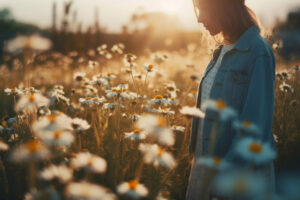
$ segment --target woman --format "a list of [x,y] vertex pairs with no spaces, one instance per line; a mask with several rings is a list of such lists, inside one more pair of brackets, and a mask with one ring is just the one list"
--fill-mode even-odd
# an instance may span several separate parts
[[[251,122],[259,127],[262,133],[261,141],[270,143],[271,147],[276,151],[275,143],[272,132],[272,124],[274,100],[275,61],[273,53],[269,46],[260,35],[259,23],[255,15],[245,4],[245,0],[194,0],[194,4],[198,22],[203,24],[212,36],[219,35],[223,35],[223,42],[215,52],[212,59],[208,65],[199,86],[196,107],[203,109],[203,102],[209,99],[216,100],[221,99],[226,102],[226,106],[233,108],[237,111],[237,116],[239,120],[246,120]],[[203,119],[193,117],[189,149],[190,154],[194,154],[194,159],[203,156],[208,155],[211,150],[210,134],[216,117],[215,113],[204,110],[206,115]],[[206,168],[201,167],[193,162],[189,179],[189,183],[186,195],[186,199],[190,200],[195,199],[209,199],[213,197],[218,197],[213,188],[207,188],[203,197],[203,192],[200,188],[204,186],[208,180],[211,181],[217,172],[213,171],[208,172]],[[213,156],[224,158],[228,161],[242,166],[244,163],[235,153],[234,148],[238,135],[231,125],[223,125],[223,132],[215,143],[213,150]],[[273,163],[259,169],[265,173],[268,179],[271,191],[274,191],[274,167]],[[228,199],[225,197],[220,195],[218,199]]]

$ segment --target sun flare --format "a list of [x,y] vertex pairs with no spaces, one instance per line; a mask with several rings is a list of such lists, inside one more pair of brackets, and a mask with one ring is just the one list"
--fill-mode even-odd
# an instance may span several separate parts
[[164,12],[168,13],[169,14],[175,14],[179,12],[181,5],[182,1],[178,0],[162,0],[160,4],[160,9]]

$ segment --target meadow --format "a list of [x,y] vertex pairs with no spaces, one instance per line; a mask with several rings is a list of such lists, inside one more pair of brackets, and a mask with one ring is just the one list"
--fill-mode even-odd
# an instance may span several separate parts
[[[26,48],[18,49],[18,53],[4,55],[4,61],[0,68],[0,115],[1,119],[0,134],[0,199],[131,199],[135,198],[150,199],[184,199],[193,155],[188,154],[188,148],[192,118],[200,112],[195,107],[198,86],[206,66],[213,53],[194,43],[179,51],[156,51],[146,50],[138,56],[126,51],[126,47],[121,42],[112,46],[102,45],[83,54],[73,51],[65,55],[58,52],[36,50],[34,45],[27,44]],[[286,62],[277,57],[275,92],[275,107],[273,123],[273,131],[278,150],[275,161],[276,172],[296,169],[299,164],[300,124],[299,107],[299,65],[294,62]],[[282,196],[288,195],[288,189],[281,188]],[[299,197],[299,193],[294,193],[289,198]],[[273,195],[270,199],[276,199]]]

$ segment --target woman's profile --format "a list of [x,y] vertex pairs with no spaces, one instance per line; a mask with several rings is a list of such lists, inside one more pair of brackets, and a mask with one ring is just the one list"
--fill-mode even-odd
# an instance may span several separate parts
[[[222,35],[223,39],[222,44],[215,51],[213,57],[208,65],[198,88],[198,94],[196,106],[205,112],[205,117],[201,118],[193,117],[192,126],[189,148],[189,152],[194,155],[194,159],[208,155],[210,151],[211,140],[210,135],[216,116],[211,113],[204,110],[204,103],[208,100],[221,100],[228,106],[237,111],[237,119],[258,125],[257,126],[261,131],[261,140],[270,144],[275,151],[276,149],[272,131],[272,124],[274,104],[275,57],[270,47],[260,34],[260,24],[253,11],[247,7],[244,0],[193,0],[198,22],[202,24],[212,36],[218,35]],[[191,169],[186,195],[187,200],[201,199],[203,200],[216,198],[219,199],[229,199],[228,197],[219,195],[209,186],[203,195],[202,187],[206,184],[205,181],[213,179],[212,177],[208,178],[206,169],[198,165],[193,162]],[[215,143],[212,155],[216,157],[221,158],[238,165],[243,165],[243,163],[234,151],[234,146],[237,140],[238,134],[232,126],[224,124],[223,133]],[[275,185],[274,164],[272,162],[259,169],[266,175],[270,191],[275,191]]]

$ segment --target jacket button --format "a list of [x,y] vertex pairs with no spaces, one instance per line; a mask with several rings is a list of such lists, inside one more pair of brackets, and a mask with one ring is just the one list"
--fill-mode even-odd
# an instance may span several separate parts
[[241,74],[242,73],[244,75],[248,75],[248,71],[246,70],[242,70]]
[[236,81],[238,80],[238,76],[236,74],[233,76],[233,80]]

